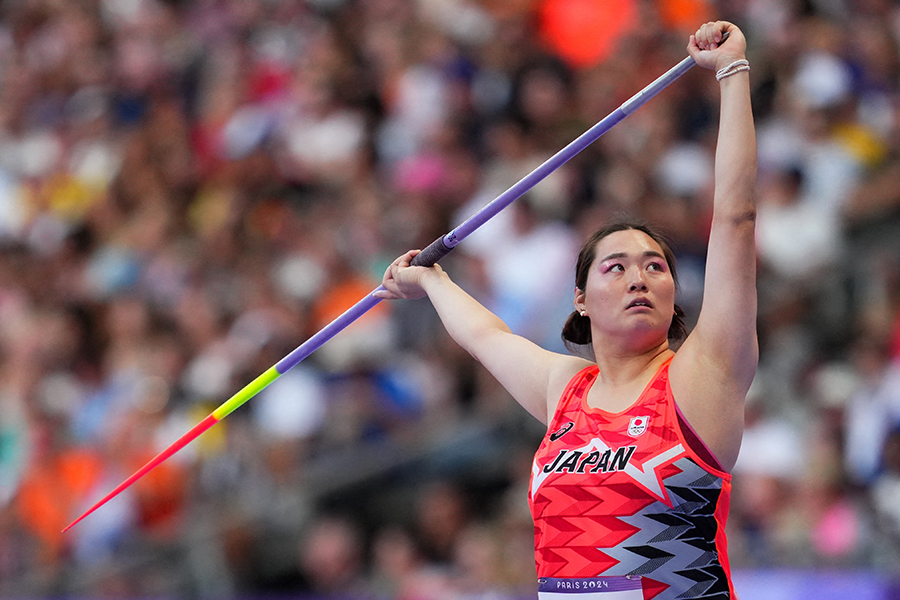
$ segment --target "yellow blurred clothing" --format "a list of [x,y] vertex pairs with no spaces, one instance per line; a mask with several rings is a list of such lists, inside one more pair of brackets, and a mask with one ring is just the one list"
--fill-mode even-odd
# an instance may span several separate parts
[[836,126],[833,133],[836,140],[855,158],[868,168],[876,167],[886,158],[888,149],[885,143],[880,139],[867,127],[859,123],[847,123]]
[[21,192],[28,216],[32,218],[41,213],[47,212],[65,222],[70,223],[77,222],[82,219],[89,210],[93,206],[100,200],[105,192],[105,187],[87,182],[68,173],[62,172],[57,172],[33,185],[26,185],[22,187]]

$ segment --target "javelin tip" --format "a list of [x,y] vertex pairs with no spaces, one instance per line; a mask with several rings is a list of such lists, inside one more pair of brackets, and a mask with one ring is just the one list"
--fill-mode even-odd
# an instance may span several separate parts
[[124,490],[144,475],[174,454],[219,421],[214,414],[210,414],[203,420],[133,474],[61,531],[64,533]]

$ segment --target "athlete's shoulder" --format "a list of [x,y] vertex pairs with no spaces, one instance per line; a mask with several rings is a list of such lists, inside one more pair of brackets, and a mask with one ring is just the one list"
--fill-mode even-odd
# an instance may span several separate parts
[[559,401],[570,384],[573,383],[577,376],[592,368],[596,369],[595,363],[584,358],[568,355],[559,355],[559,358],[551,371],[550,379],[548,385],[548,419],[551,420],[557,409]]

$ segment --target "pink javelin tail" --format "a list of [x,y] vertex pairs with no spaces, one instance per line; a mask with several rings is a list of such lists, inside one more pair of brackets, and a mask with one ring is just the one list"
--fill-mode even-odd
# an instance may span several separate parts
[[67,531],[86,517],[96,510],[155,467],[170,457],[219,421],[214,415],[210,414],[175,442],[165,449],[99,501],[64,529],[63,533]]

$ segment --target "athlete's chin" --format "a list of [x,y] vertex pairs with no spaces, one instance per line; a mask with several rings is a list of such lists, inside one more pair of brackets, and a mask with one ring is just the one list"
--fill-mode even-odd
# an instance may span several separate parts
[[645,346],[656,346],[668,339],[668,335],[669,323],[660,321],[657,319],[647,319],[634,322],[624,329],[623,333],[625,338]]
[[629,314],[626,318],[599,330],[600,335],[611,339],[628,340],[630,344],[639,340],[654,344],[660,340],[666,340],[671,322],[660,318],[658,314],[644,313],[646,314]]
[[662,319],[658,313],[646,312],[629,314],[624,324],[624,328],[636,331],[667,331],[670,324],[670,322]]

